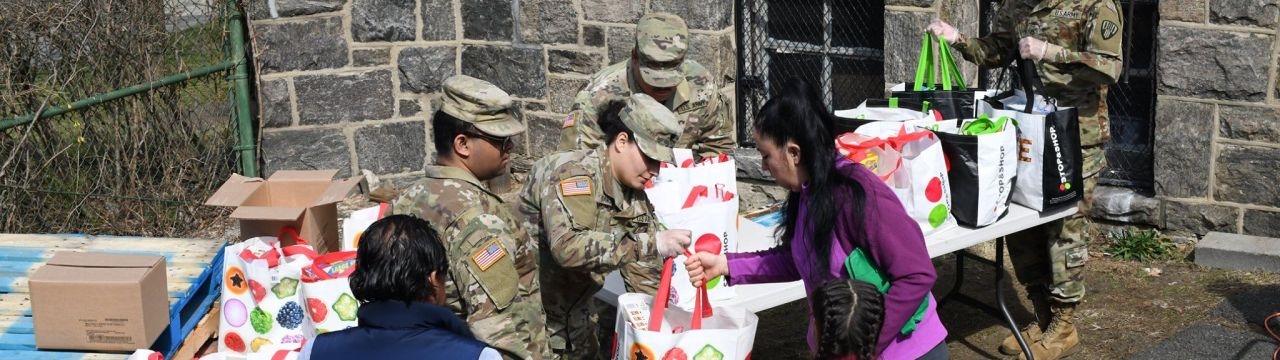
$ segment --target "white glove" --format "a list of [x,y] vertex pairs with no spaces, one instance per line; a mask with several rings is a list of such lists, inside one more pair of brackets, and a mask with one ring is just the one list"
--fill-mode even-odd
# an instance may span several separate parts
[[691,242],[691,231],[679,229],[661,231],[657,233],[657,241],[656,248],[659,255],[665,257],[671,257],[685,254],[686,249]]
[[959,41],[961,37],[960,33],[956,28],[942,20],[935,18],[926,29],[928,31],[932,33],[936,36],[950,43],[955,43]]
[[1019,42],[1019,51],[1021,58],[1039,61],[1044,59],[1048,55],[1056,54],[1064,48],[1057,45],[1049,43],[1033,37],[1024,37]]

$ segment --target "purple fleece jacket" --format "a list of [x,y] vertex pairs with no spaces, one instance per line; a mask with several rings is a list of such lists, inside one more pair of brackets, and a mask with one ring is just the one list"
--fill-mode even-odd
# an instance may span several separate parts
[[[834,231],[828,274],[815,274],[812,258],[812,237],[799,226],[789,246],[779,246],[760,252],[727,254],[730,284],[772,283],[802,280],[809,295],[827,279],[848,277],[842,263],[854,247],[861,248],[889,275],[891,286],[884,298],[884,320],[876,352],[882,359],[916,359],[944,341],[947,333],[936,313],[936,305],[931,296],[927,312],[915,331],[904,336],[899,332],[934,285],[936,274],[927,250],[921,230],[909,216],[892,190],[872,173],[860,165],[840,158],[835,165],[837,176],[843,176],[860,183],[865,192],[864,218],[865,236],[860,239],[849,234],[859,230],[842,205]],[[806,205],[810,195],[807,186],[801,190],[798,223],[803,224],[807,218]],[[817,352],[813,314],[810,314],[810,324],[807,336],[810,350]],[[849,199],[837,198],[837,204],[845,204]]]

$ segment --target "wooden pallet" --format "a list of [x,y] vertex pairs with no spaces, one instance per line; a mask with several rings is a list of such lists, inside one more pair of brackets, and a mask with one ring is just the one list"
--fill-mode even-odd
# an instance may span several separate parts
[[83,251],[128,254],[160,255],[166,257],[166,271],[170,301],[170,325],[151,348],[170,358],[219,296],[221,285],[222,242],[214,240],[128,237],[113,236],[0,234],[0,330],[0,359],[121,359],[123,355],[77,352],[37,350],[35,346],[27,277],[58,251]]
[[182,344],[172,356],[167,358],[170,360],[187,360],[195,358],[199,355],[201,350],[211,345],[216,350],[217,345],[214,343],[217,336],[220,324],[220,311],[217,301],[211,310],[199,321],[196,326],[186,337]]

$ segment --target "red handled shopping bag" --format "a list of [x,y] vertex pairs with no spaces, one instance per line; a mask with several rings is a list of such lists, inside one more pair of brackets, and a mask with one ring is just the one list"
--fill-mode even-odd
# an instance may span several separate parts
[[[654,302],[655,297],[643,294],[627,293],[620,296],[615,328],[615,337],[613,358],[622,360],[645,359],[724,359],[737,360],[750,358],[759,319],[755,314],[741,307],[715,307],[714,311],[699,301],[692,311],[669,306],[665,301]],[[674,259],[668,258],[664,263],[663,275],[657,298],[666,298],[671,288],[673,268],[681,268]],[[675,283],[689,281],[679,280]]]
[[[318,256],[307,242],[297,236],[296,230],[287,227],[282,229],[279,237],[257,237],[227,246],[224,250],[224,273],[221,300],[220,336],[219,351],[249,354],[265,351],[290,350],[300,348],[307,337],[314,332],[306,315],[300,292],[300,278],[302,269],[311,265],[313,259]],[[280,238],[288,236],[296,239],[296,245],[280,248]]]
[[[718,253],[737,252],[738,236],[737,225],[739,202],[736,184],[736,165],[732,158],[722,155],[706,158],[699,163],[693,163],[691,152],[687,149],[676,149],[678,162],[685,166],[664,166],[646,190],[660,223],[667,229],[686,229],[692,232],[692,243],[687,251],[704,251]],[[671,295],[675,304],[684,309],[692,309],[697,300],[697,290],[688,281],[674,283]],[[712,300],[727,300],[737,295],[734,291],[722,278],[718,277],[707,282],[706,297]],[[676,278],[688,277],[687,270],[678,266]],[[681,256],[676,261],[682,264],[686,257]]]
[[315,331],[313,336],[333,331],[337,331],[356,326],[359,303],[352,294],[348,278],[355,270],[357,259],[357,251],[331,252],[316,258],[311,265],[301,270],[302,292],[308,317]]
[[858,128],[855,133],[884,140],[890,150],[896,151],[900,161],[885,182],[895,193],[908,213],[922,230],[923,234],[927,235],[952,226],[956,223],[951,211],[952,205],[950,181],[947,175],[947,165],[940,139],[932,132],[922,128],[887,122],[874,122]]

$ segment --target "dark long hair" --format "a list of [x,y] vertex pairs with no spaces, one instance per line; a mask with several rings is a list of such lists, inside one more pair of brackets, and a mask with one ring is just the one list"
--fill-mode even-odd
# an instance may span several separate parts
[[622,101],[611,101],[606,106],[598,115],[598,123],[605,136],[603,140],[603,147],[608,147],[616,138],[618,134],[625,133],[631,141],[635,141],[634,132],[620,119],[620,111],[627,105]]
[[375,222],[363,233],[358,251],[358,261],[349,281],[353,294],[358,301],[365,303],[377,301],[398,300],[406,303],[421,302],[436,290],[428,280],[432,271],[442,278],[448,278],[448,262],[445,249],[440,238],[425,220],[410,215],[392,215]]
[[883,296],[875,286],[863,281],[852,279],[836,279],[827,282],[811,295],[814,304],[813,315],[817,322],[818,348],[817,359],[831,359],[852,354],[860,360],[873,359],[883,321]]
[[785,203],[785,217],[777,232],[784,246],[789,246],[799,226],[803,226],[807,234],[812,237],[816,260],[813,264],[824,279],[829,271],[833,230],[839,215],[851,216],[855,222],[855,236],[861,236],[865,193],[860,185],[835,172],[836,151],[833,130],[833,117],[826,109],[814,88],[804,80],[792,79],[783,86],[782,92],[765,103],[759,113],[753,130],[762,136],[770,138],[781,148],[790,140],[800,147],[800,166],[808,175],[807,221],[803,224],[797,224],[800,207],[800,192],[790,192]]

